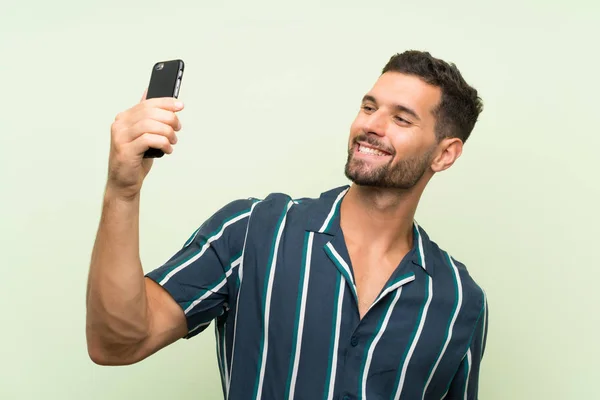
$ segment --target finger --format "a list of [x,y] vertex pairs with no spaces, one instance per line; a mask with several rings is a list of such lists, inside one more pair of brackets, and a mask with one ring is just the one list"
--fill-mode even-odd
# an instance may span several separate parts
[[181,111],[185,107],[182,101],[172,97],[159,97],[155,98],[147,99],[141,102],[141,106],[146,107],[159,108],[170,111],[175,112]]
[[143,108],[134,110],[131,115],[129,120],[131,124],[135,124],[136,120],[140,121],[144,119],[149,119],[157,121],[168,125],[172,127],[175,131],[179,131],[181,128],[181,126],[179,118],[175,112],[170,111],[159,108],[149,108],[145,107]]
[[128,138],[128,141],[132,141],[136,139],[146,133],[163,136],[167,138],[170,143],[175,144],[177,140],[174,129],[170,125],[151,119],[144,119],[139,121],[132,126],[131,127],[126,134]]
[[174,98],[166,97],[161,98],[155,98],[144,100],[129,109],[118,114],[115,119],[125,124],[134,124],[138,120],[143,119],[148,111],[154,108],[157,108],[171,112],[176,112],[182,110],[184,106],[182,102]]
[[173,148],[170,142],[165,136],[154,134],[149,133],[145,133],[129,144],[130,150],[131,151],[138,155],[142,154],[150,148],[154,148],[162,150],[165,154],[170,154],[173,152]]

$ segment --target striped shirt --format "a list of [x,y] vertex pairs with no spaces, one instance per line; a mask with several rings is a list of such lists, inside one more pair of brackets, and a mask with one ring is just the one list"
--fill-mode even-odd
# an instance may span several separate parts
[[214,322],[217,354],[224,396],[228,400],[337,399],[341,400],[360,399],[477,399],[479,372],[487,335],[487,302],[483,291],[468,273],[465,266],[436,245],[415,221],[413,248],[402,260],[366,314],[360,318],[353,270],[340,226],[339,207],[348,185],[323,192],[318,198],[293,199],[286,194],[273,193],[260,200],[253,198],[232,201],[211,216],[165,264],[146,274],[170,293],[185,313],[189,331],[186,338],[194,337]]

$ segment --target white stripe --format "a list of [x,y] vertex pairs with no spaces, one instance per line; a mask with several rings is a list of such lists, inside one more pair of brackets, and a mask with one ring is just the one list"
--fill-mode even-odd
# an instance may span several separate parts
[[226,384],[225,369],[224,361],[226,356],[221,354],[222,347],[221,346],[221,342],[220,333],[218,328],[218,324],[215,324],[215,337],[217,349],[217,356],[219,364],[221,368],[221,378],[222,382],[224,385]]
[[336,376],[337,366],[337,361],[339,341],[340,331],[341,327],[342,311],[343,300],[345,288],[345,284],[343,280],[340,283],[340,287],[338,297],[338,307],[336,321],[336,327],[335,329],[332,359],[331,373],[329,379],[329,390],[327,400],[332,400],[334,393]]
[[226,347],[227,339],[227,323],[225,322],[223,326],[223,342],[222,346],[223,350],[223,360],[224,368],[225,384],[226,388],[228,388],[229,382],[229,375],[227,357],[227,345]]
[[267,285],[267,290],[265,302],[264,327],[264,343],[262,357],[262,361],[259,373],[259,380],[256,397],[256,400],[260,400],[262,396],[262,389],[264,381],[264,377],[268,352],[269,338],[268,331],[269,333],[269,323],[271,299],[275,272],[277,263],[277,258],[280,241],[285,225],[287,217],[287,213],[292,205],[294,204],[293,201],[288,201],[286,212],[278,228],[276,240],[274,248],[274,252],[272,256],[272,260]]
[[322,226],[319,230],[320,233],[323,233],[325,229],[330,222],[335,212],[336,208],[336,207],[339,202],[349,189],[350,188],[346,188],[346,189],[339,193],[331,208],[329,213]]
[[302,293],[300,311],[298,328],[296,346],[292,373],[290,390],[289,395],[289,399],[293,399],[294,395],[300,357],[303,331],[307,297],[308,288],[312,253],[312,248],[314,232],[310,232],[309,234],[306,252],[306,260]]
[[212,236],[207,241],[201,249],[200,252],[187,261],[175,268],[160,281],[160,285],[163,285],[167,283],[171,277],[194,262],[201,257],[210,246],[212,242],[220,238],[227,227],[249,216],[252,211],[249,211],[238,216],[224,223],[219,232]]
[[[466,356],[467,356],[468,366],[467,377],[465,387],[465,395],[464,399],[466,400],[467,398],[467,391],[471,366],[472,357],[471,354],[471,350],[469,349]],[[441,400],[445,399],[449,392],[451,385],[441,398],[440,400]],[[455,377],[452,379],[456,379],[456,375]]]
[[183,247],[186,247],[193,242],[201,228],[202,227],[198,227],[193,233],[189,240],[185,243]]
[[225,278],[212,288],[208,289],[205,294],[193,302],[185,309],[184,313],[187,315],[193,308],[219,290],[226,284],[227,278],[231,275],[233,271],[235,266],[239,265],[241,262],[241,257],[239,257],[232,265],[230,269],[226,273]]
[[229,380],[227,384],[226,399],[227,399],[229,395],[229,391],[231,380],[231,376],[233,372],[233,368],[235,345],[236,341],[237,325],[237,319],[239,307],[240,296],[243,274],[243,263],[248,233],[250,226],[250,221],[251,215],[255,207],[260,201],[253,203],[250,210],[250,215],[246,230],[242,252],[240,259],[240,265],[238,271],[238,275],[240,283],[238,289],[237,297],[236,302],[236,311],[234,321],[234,329],[232,349],[231,362],[231,368],[230,373]]
[[338,261],[347,273],[348,276],[353,286],[354,286],[354,281],[349,267],[345,260],[343,259],[335,249],[331,243],[332,242],[328,242],[326,246],[328,247],[334,256]]
[[369,308],[369,310],[386,295],[391,292],[397,288],[402,286],[407,283],[415,280],[415,276],[414,274],[401,280],[392,285],[381,293],[381,294],[373,303]]
[[215,331],[217,350],[217,355],[218,361],[220,364],[221,360],[220,341],[219,331],[218,328],[218,324],[215,324]]
[[414,338],[406,358],[402,367],[402,369],[400,381],[395,393],[394,400],[399,400],[403,387],[406,376],[406,372],[411,358],[415,348],[418,342],[423,329],[424,324],[427,316],[429,306],[431,302],[433,294],[432,279],[428,276],[429,288],[429,293],[428,298],[424,307],[423,314],[420,321],[415,338]]
[[422,398],[423,400],[425,398],[425,394],[430,383],[443,357],[451,340],[455,323],[461,309],[463,296],[462,291],[462,284],[458,270],[451,257],[448,256],[454,272],[457,286],[458,296],[457,306],[448,329],[446,341],[440,354],[433,368],[427,381],[423,391]]
[[[227,325],[226,321],[223,326],[223,336],[222,343],[223,355],[224,379],[227,394],[228,393],[229,379],[228,367],[227,356],[226,348],[228,347],[226,345]],[[230,272],[235,268],[241,264],[243,256],[242,255],[231,264]],[[221,340],[219,337],[217,340]]]
[[482,340],[481,344],[481,348],[480,359],[483,358],[484,348],[487,319],[488,308],[487,307],[487,297],[485,291],[484,292],[482,288],[484,298],[483,296],[484,305],[483,303],[484,311],[484,318],[482,328],[481,340]]
[[469,349],[467,353],[467,359],[468,361],[466,377],[465,388],[464,396],[464,400],[467,400],[469,379],[470,377],[471,365],[472,359],[471,354],[471,350]]
[[[212,294],[217,291],[226,283],[227,279],[232,273],[235,267],[241,263],[241,256],[231,264],[230,269],[226,273],[225,278],[220,282],[215,287],[210,289],[202,296],[191,304],[184,312],[186,315],[190,311],[203,300],[207,298]],[[211,324],[209,323],[202,324],[191,331],[189,333],[193,332],[201,326],[204,325]]]
[[[227,356],[226,349],[226,341],[227,323],[225,322],[223,326],[223,339],[221,339],[217,324],[215,324],[217,351],[218,360],[222,365],[222,377],[225,387],[227,387],[229,383],[228,370]],[[226,276],[229,276],[231,271],[235,268],[241,264],[242,256],[231,263],[229,270],[226,272]],[[221,348],[222,350],[222,356],[221,353]]]
[[188,332],[188,334],[190,334],[203,327],[209,326],[212,321],[212,320],[204,323],[202,323],[200,324]]
[[366,400],[366,392],[367,380],[368,374],[372,360],[372,358],[375,348],[384,332],[386,328],[394,308],[401,295],[402,289],[401,287],[397,292],[390,305],[386,313],[384,320],[380,329],[370,346],[368,350],[368,354],[363,373],[362,388],[362,400]]
[[426,265],[423,245],[422,236],[419,229],[419,226],[415,220],[414,224],[416,228],[418,235],[418,244],[421,262],[422,262],[422,266],[426,271]]
[[231,267],[232,269],[240,265],[241,265],[242,260],[242,256],[240,254],[240,257],[239,257],[231,263]]

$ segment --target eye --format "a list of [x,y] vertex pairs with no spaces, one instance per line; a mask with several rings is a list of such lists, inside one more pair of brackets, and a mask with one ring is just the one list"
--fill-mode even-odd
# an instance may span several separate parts
[[361,108],[367,113],[371,113],[371,112],[375,111],[375,107],[372,106],[367,104],[363,104]]
[[394,118],[397,123],[402,124],[408,125],[412,123],[411,122],[401,117],[397,116],[394,117]]

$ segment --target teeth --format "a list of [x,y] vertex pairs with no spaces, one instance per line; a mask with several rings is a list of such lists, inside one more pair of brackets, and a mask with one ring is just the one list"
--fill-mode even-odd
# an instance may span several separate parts
[[382,156],[386,156],[387,154],[382,152],[378,150],[363,146],[359,146],[359,152],[367,154]]

